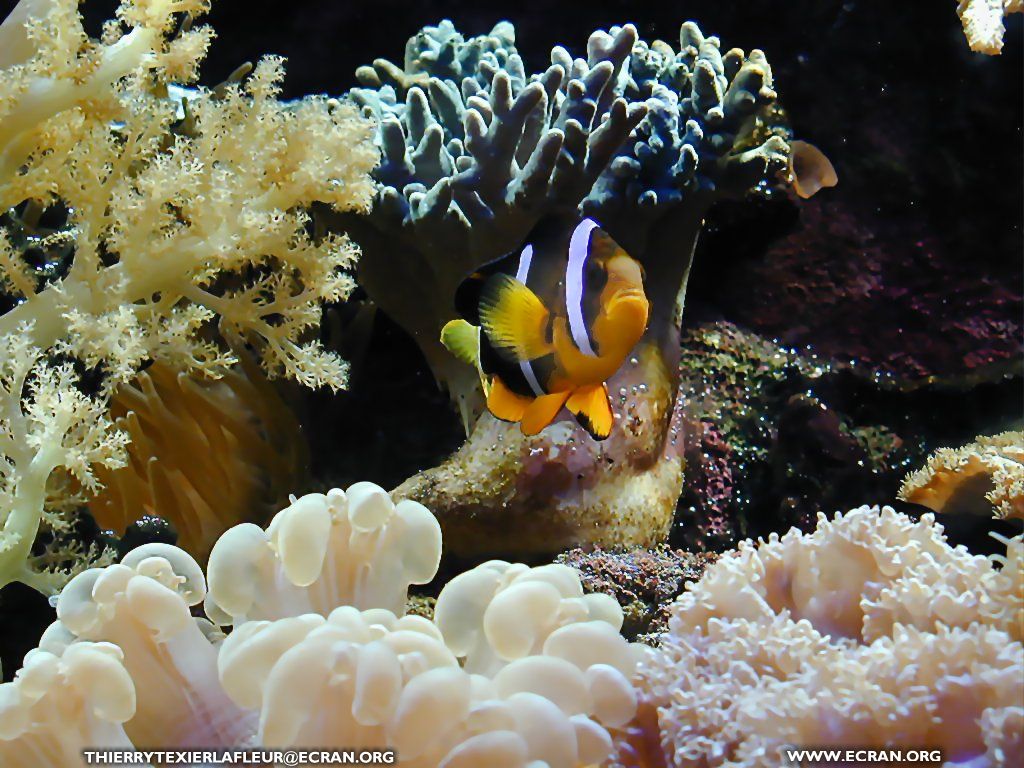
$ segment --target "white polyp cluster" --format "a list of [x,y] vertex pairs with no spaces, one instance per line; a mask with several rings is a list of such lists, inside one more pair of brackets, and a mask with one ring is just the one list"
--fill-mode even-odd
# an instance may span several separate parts
[[[549,644],[568,653],[586,653],[586,647],[607,648],[609,652],[625,654],[628,645],[619,633],[624,619],[621,608],[612,596],[599,593],[584,594],[578,573],[570,567],[558,564],[535,567],[498,561],[489,561],[452,579],[440,593],[435,610],[435,620],[448,646],[456,655],[465,659],[465,668],[471,672],[493,675],[509,662],[542,652]],[[584,639],[581,647],[572,651],[570,637]]]
[[[830,519],[820,514],[815,532],[794,531],[757,542],[743,542],[735,553],[722,555],[672,606],[669,627],[657,651],[638,673],[637,687],[642,691],[641,711],[655,717],[658,737],[673,766],[741,765],[756,768],[786,764],[785,751],[793,747],[847,744],[926,745],[943,753],[949,765],[1001,766],[1020,763],[1011,756],[1024,754],[1024,707],[1020,706],[1024,682],[1024,597],[1020,555],[1024,550],[1020,536],[1006,541],[1007,556],[989,559],[949,545],[931,513],[914,520],[889,508],[863,506]],[[643,747],[650,738],[642,718],[633,724],[618,761],[624,766],[645,765]]]
[[437,572],[441,551],[441,531],[437,520],[425,507],[409,499],[394,504],[385,490],[371,483],[360,481],[344,492],[339,489],[302,496],[275,516],[266,530],[252,524],[241,524],[227,531],[213,548],[208,567],[210,591],[205,606],[208,617],[219,625],[237,625],[253,619],[275,619],[311,613],[327,616],[336,606],[347,605],[362,609],[384,608],[399,616],[404,613],[409,585],[429,582]]
[[7,768],[32,768],[81,764],[81,750],[101,744],[109,748],[133,748],[121,725],[135,714],[136,702],[135,686],[122,662],[124,656],[118,647],[109,643],[80,642],[68,646],[63,643],[47,644],[45,636],[41,646],[28,653],[21,668],[12,682],[0,684],[0,764]]
[[67,584],[57,602],[57,621],[43,637],[48,644],[67,645],[69,653],[81,640],[112,644],[123,652],[123,665],[135,687],[134,714],[123,727],[133,743],[156,748],[183,746],[233,746],[244,742],[251,735],[253,717],[233,705],[216,684],[216,648],[209,623],[192,617],[190,607],[202,602],[207,590],[201,568],[186,552],[170,545],[154,543],[139,547],[127,554],[118,565],[84,571]]
[[[494,766],[498,768],[563,768],[599,764],[609,756],[613,743],[606,727],[621,726],[633,717],[637,698],[629,681],[637,654],[606,622],[588,621],[566,625],[549,636],[544,651],[512,661],[491,677],[464,670],[434,623],[419,616],[397,617],[384,609],[361,611],[348,606],[336,609],[326,619],[316,613],[273,621],[251,621],[237,628],[223,643],[218,664],[223,688],[238,705],[261,710],[257,742],[267,747],[311,747],[337,743],[353,748],[387,745],[397,749],[403,768]],[[597,623],[609,628],[619,642],[593,629]]]
[[[1024,602],[1021,598],[1022,575],[1019,569],[999,569],[995,560],[949,545],[931,513],[915,521],[889,507],[860,507],[831,519],[820,513],[816,530],[806,535],[795,529],[780,537],[774,534],[761,543],[742,542],[735,553],[721,557],[700,581],[679,598],[672,630],[681,634],[704,626],[711,617],[756,620],[766,624],[784,613],[796,621],[805,619],[824,634],[869,643],[882,636],[890,636],[896,625],[912,626],[929,632],[939,625],[965,628],[978,621],[1008,633],[1016,641],[1024,636]],[[1015,539],[1007,541],[1009,563],[1013,561]]]

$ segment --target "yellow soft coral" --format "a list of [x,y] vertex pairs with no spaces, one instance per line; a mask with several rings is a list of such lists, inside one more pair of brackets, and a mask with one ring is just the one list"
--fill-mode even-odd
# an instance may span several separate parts
[[997,55],[1001,53],[1005,31],[1004,16],[1009,14],[1024,12],[1024,2],[1020,0],[958,0],[957,13],[961,20],[965,35],[972,50],[990,55]]
[[47,593],[62,582],[62,573],[47,566],[61,561],[60,554],[52,551],[35,558],[29,556],[41,523],[58,532],[67,526],[67,515],[83,497],[73,489],[96,490],[95,467],[116,468],[123,465],[127,435],[113,428],[101,403],[80,391],[72,365],[51,366],[44,361],[41,350],[30,343],[31,325],[26,323],[17,334],[0,335],[0,522],[0,586],[16,578]]
[[[280,58],[264,58],[245,82],[173,99],[174,79],[194,78],[212,32],[175,23],[180,14],[195,16],[206,10],[206,0],[122,0],[117,21],[105,26],[102,42],[87,38],[74,0],[22,0],[0,31],[0,210],[26,211],[46,207],[67,213],[57,232],[34,233],[31,215],[18,227],[0,227],[0,284],[23,301],[0,318],[0,342],[29,363],[6,377],[0,412],[4,420],[3,505],[0,509],[0,585],[19,579],[50,592],[60,577],[39,576],[26,559],[41,520],[70,506],[61,475],[76,475],[80,486],[92,491],[91,464],[123,464],[124,436],[103,416],[110,390],[130,380],[145,361],[154,359],[174,369],[217,378],[235,361],[230,348],[217,342],[219,332],[257,346],[269,375],[285,375],[310,386],[343,387],[347,376],[344,362],[307,337],[325,302],[343,300],[354,286],[350,271],[358,252],[343,235],[313,236],[306,208],[317,201],[341,210],[365,210],[374,191],[369,174],[377,159],[369,124],[352,108],[321,97],[286,103],[277,98],[283,72]],[[59,427],[46,428],[52,401],[75,402],[77,451],[60,450]],[[74,359],[105,374],[95,397],[81,393],[69,366],[49,374],[54,356]],[[20,254],[41,246],[56,253],[51,275],[30,270]],[[40,440],[26,444],[18,414],[38,416]]]

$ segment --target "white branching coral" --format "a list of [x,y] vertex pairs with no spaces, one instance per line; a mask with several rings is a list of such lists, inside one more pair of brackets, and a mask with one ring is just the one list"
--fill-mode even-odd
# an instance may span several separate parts
[[[345,363],[309,338],[323,303],[344,299],[351,290],[356,248],[344,235],[315,235],[307,208],[316,201],[340,210],[366,210],[374,190],[368,174],[378,159],[369,124],[353,108],[321,97],[286,103],[277,98],[283,71],[280,58],[263,59],[245,82],[192,92],[183,100],[170,97],[177,84],[193,80],[213,33],[206,27],[191,28],[191,19],[206,10],[207,0],[124,0],[99,42],[85,35],[75,0],[22,0],[0,30],[0,212],[0,284],[19,303],[0,318],[0,338],[6,346],[24,343],[38,365],[36,391],[7,387],[5,411],[44,412],[53,376],[44,372],[56,355],[99,370],[103,376],[96,407],[83,414],[102,414],[110,389],[131,379],[146,360],[158,360],[178,370],[216,377],[235,361],[229,347],[217,342],[217,333],[245,340],[259,349],[266,372],[313,386],[344,387]],[[23,481],[36,486],[47,459],[32,465],[36,451],[15,457],[5,451],[6,474],[18,503],[0,510],[0,584],[17,579],[45,589],[25,566],[25,555],[38,520],[49,511],[37,492],[17,491]],[[85,474],[88,461],[120,462],[119,439],[106,422],[92,419],[85,433],[104,434],[105,452],[86,451],[72,472]],[[69,369],[55,379],[68,393],[75,385]],[[42,210],[59,222],[46,228],[39,223]]]
[[1001,53],[1005,31],[1004,16],[1011,13],[1019,13],[1024,11],[1024,0],[958,0],[957,13],[962,23],[965,35],[972,50],[990,55],[997,55]]
[[0,586],[15,579],[48,593],[66,579],[59,553],[51,551],[32,556],[32,547],[41,524],[58,534],[68,527],[68,514],[82,498],[81,490],[87,492],[96,488],[95,465],[113,468],[123,465],[127,435],[113,428],[101,402],[81,392],[71,364],[49,365],[43,359],[43,352],[31,343],[31,325],[22,326],[16,334],[0,335],[0,531]]
[[[405,768],[579,768],[601,764],[613,751],[612,731],[633,719],[638,699],[631,680],[643,650],[619,636],[622,614],[614,598],[583,594],[578,575],[569,567],[487,563],[455,580],[438,597],[438,621],[402,614],[411,575],[424,582],[435,576],[440,530],[430,513],[412,502],[393,504],[381,488],[362,482],[347,490],[304,496],[278,515],[260,544],[266,557],[222,561],[216,546],[208,576],[232,580],[249,602],[226,639],[208,620],[193,618],[189,608],[203,602],[207,584],[195,560],[177,547],[150,543],[129,553],[120,564],[83,572],[67,585],[57,601],[57,619],[12,683],[0,685],[0,761],[21,768],[42,756],[54,768],[80,765],[80,749],[142,745],[157,747],[394,747]],[[58,698],[70,725],[58,729],[53,708]],[[233,550],[233,531],[252,530],[239,526],[222,537]],[[395,612],[372,602],[377,599],[400,606]]]
[[620,746],[620,763],[645,766],[643,732],[659,734],[658,751],[668,766],[776,766],[784,763],[782,748],[793,744],[810,746],[884,744],[890,747],[943,749],[948,765],[1007,766],[1024,751],[1024,707],[1019,694],[1024,688],[1024,566],[1021,536],[1011,540],[1000,571],[992,560],[949,547],[930,514],[915,522],[889,509],[863,507],[831,520],[820,515],[818,529],[807,536],[795,531],[756,545],[748,542],[710,567],[673,606],[669,629],[660,648],[641,669],[641,713]]
[[742,542],[735,553],[725,556],[678,600],[675,626],[686,632],[714,618],[730,617],[767,622],[784,613],[795,621],[806,620],[824,634],[866,643],[890,634],[896,623],[932,632],[938,625],[965,627],[979,621],[1010,634],[1017,641],[1024,639],[1024,562],[1021,558],[1020,538],[1012,539],[1006,562],[1012,567],[1000,569],[998,561],[982,556],[973,556],[963,547],[950,548],[930,513],[915,522],[889,508],[861,507],[831,520],[820,514],[816,531],[805,535],[794,529],[782,537],[775,535],[760,543]]
[[899,499],[923,505],[937,512],[994,515],[999,518],[1024,518],[1024,431],[1008,431],[992,436],[980,436],[973,442],[960,448],[941,448],[929,457],[925,466],[907,475],[899,491]]

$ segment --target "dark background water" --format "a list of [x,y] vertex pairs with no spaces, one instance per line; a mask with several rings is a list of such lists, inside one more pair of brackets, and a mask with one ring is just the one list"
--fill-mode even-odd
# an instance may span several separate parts
[[[528,72],[542,70],[556,43],[580,56],[592,30],[628,21],[637,24],[641,37],[677,42],[680,22],[693,20],[729,47],[764,49],[796,135],[821,147],[839,170],[840,186],[798,206],[788,200],[725,206],[712,213],[698,252],[688,298],[687,325],[726,321],[797,350],[815,349],[824,359],[853,361],[870,375],[838,377],[819,384],[814,394],[853,424],[886,424],[907,448],[886,476],[876,481],[837,464],[826,435],[798,432],[796,448],[772,436],[775,458],[747,515],[778,528],[778,509],[798,497],[824,509],[890,502],[906,461],[938,446],[962,444],[976,435],[1019,426],[1022,417],[1021,334],[1024,89],[1022,85],[1022,15],[1010,16],[1003,56],[990,57],[970,52],[952,1],[895,3],[890,0],[681,0],[677,2],[395,2],[217,0],[208,19],[218,33],[203,71],[202,84],[214,86],[244,62],[269,53],[287,56],[286,97],[315,93],[342,94],[355,84],[354,69],[381,56],[401,63],[405,41],[423,26],[449,17],[467,37],[486,32],[500,19],[512,20]],[[393,324],[379,316],[368,344],[354,359],[352,389],[338,397],[290,393],[307,423],[318,483],[368,479],[389,487],[439,460],[462,441],[461,427],[412,344]],[[16,585],[3,590],[0,654],[8,677],[51,616],[39,596]],[[946,520],[954,535],[984,551],[990,543],[975,521]],[[769,421],[792,423],[785,387],[764,401]],[[83,7],[94,34],[117,5],[109,0],[87,0]],[[792,490],[793,481],[772,484],[778,465],[815,482]],[[889,385],[873,387],[878,372]],[[2,0],[0,16],[14,3]]]

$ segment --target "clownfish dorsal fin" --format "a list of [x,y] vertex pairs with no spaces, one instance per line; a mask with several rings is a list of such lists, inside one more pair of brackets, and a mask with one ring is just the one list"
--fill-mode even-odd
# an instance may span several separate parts
[[488,276],[478,271],[466,277],[457,288],[454,299],[454,306],[458,315],[474,325],[479,325],[478,307],[481,292]]
[[480,266],[467,276],[463,280],[457,288],[454,297],[454,304],[457,314],[474,325],[480,326],[479,311],[479,303],[483,289],[489,278],[498,273],[507,274],[514,274],[522,257],[517,253],[513,252]]
[[524,361],[536,359],[553,351],[549,331],[549,311],[533,291],[524,284],[509,275],[497,274],[489,278],[481,293],[479,310],[481,325],[488,339],[498,354],[512,361]]

